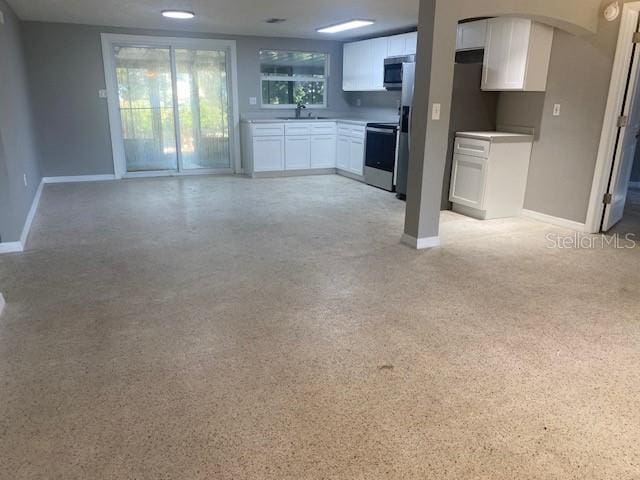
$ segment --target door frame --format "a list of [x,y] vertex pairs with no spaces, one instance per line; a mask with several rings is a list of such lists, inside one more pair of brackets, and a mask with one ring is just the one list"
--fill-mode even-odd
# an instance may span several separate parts
[[[107,95],[108,111],[113,159],[114,172],[116,179],[137,177],[176,176],[241,173],[240,123],[238,92],[237,46],[235,40],[228,40],[119,34],[101,33],[102,51]],[[127,46],[162,47],[173,49],[224,50],[228,53],[228,64],[230,68],[230,76],[228,80],[230,101],[229,124],[231,167],[222,169],[208,169],[184,171],[127,172],[116,75],[114,53],[114,47],[116,46]],[[176,147],[180,138],[176,136]],[[174,67],[173,61],[171,65],[172,71]]]
[[[630,79],[629,73],[632,69],[634,45],[632,39],[637,29],[640,12],[640,0],[623,4],[617,44],[602,132],[597,157],[585,228],[588,233],[600,233],[605,211],[604,197],[609,190],[609,183],[613,169],[621,159],[617,152],[619,134],[625,134],[618,125],[618,120],[623,109],[630,109],[633,105],[624,105],[627,98],[627,88]],[[635,76],[634,81],[638,81],[638,74],[637,69],[631,74]],[[634,103],[640,101],[636,98]]]

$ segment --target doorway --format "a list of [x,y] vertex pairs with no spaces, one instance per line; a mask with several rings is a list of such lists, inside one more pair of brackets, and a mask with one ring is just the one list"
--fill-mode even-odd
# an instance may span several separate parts
[[145,176],[227,173],[236,173],[239,169],[239,157],[238,119],[235,41],[226,41],[102,34],[102,38],[115,174],[117,178]]
[[587,220],[587,228],[590,233],[609,232],[618,232],[622,221],[629,213],[629,202],[636,198],[631,180],[634,163],[639,149],[640,131],[640,32],[640,2],[629,2],[624,4],[605,118],[594,178]]

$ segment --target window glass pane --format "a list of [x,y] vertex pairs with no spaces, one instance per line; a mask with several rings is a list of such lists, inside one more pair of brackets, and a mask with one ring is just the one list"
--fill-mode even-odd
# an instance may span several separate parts
[[263,50],[259,52],[261,68],[261,75],[266,76],[314,77],[319,78],[325,78],[325,69],[327,54],[322,53],[304,52],[294,52],[267,50]]
[[231,167],[231,158],[229,142],[229,103],[226,66],[227,60],[225,51],[207,51],[176,49],[177,86],[178,92],[178,107],[180,123],[182,163],[185,169],[196,169],[203,168],[214,169]]
[[262,80],[262,96],[264,104],[275,105],[294,105],[300,102],[309,106],[323,106],[324,102],[325,86],[325,81],[320,81],[316,82],[310,81]]
[[168,48],[126,47],[115,47],[116,71],[127,171],[172,170],[177,169],[177,162],[173,108],[173,96],[170,61],[170,52]]

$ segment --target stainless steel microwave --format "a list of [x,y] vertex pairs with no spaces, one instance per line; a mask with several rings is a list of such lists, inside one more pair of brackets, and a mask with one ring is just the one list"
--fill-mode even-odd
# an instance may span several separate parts
[[384,60],[384,87],[388,90],[401,90],[403,82],[403,65],[407,63],[415,63],[415,55],[407,55],[409,56],[391,57]]

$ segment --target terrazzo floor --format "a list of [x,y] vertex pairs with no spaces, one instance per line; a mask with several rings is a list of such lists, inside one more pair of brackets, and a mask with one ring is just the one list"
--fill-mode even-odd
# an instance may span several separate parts
[[8,302],[0,323],[0,479],[294,479],[640,479],[640,248],[553,248],[573,232],[523,218],[482,222],[446,212],[442,214],[442,248],[419,252],[399,244],[405,206],[391,194],[335,176],[254,180],[230,177],[167,178],[46,186],[26,253],[0,256],[0,288]]

